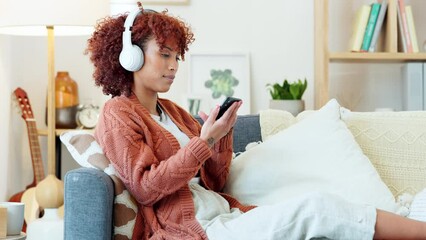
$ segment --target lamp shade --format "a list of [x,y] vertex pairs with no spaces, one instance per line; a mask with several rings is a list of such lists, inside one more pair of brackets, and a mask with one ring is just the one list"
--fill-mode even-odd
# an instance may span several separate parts
[[97,20],[109,15],[109,9],[110,5],[109,0],[0,0],[0,34],[41,36],[46,35],[46,26],[54,26],[56,36],[67,35],[90,35],[93,31]]

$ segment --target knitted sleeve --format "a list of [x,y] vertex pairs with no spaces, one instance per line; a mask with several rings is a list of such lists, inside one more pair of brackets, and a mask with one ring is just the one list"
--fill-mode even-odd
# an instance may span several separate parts
[[[118,174],[123,181],[127,188],[140,204],[151,206],[166,196],[175,192],[187,184],[190,179],[194,176],[201,167],[205,160],[209,158],[212,153],[207,144],[198,137],[193,137],[185,147],[175,152],[171,149],[157,149],[157,146],[161,146],[161,141],[167,141],[167,139],[154,139],[151,132],[153,128],[148,128],[147,124],[143,119],[143,114],[136,111],[132,107],[118,104],[112,105],[106,104],[96,130],[96,136],[106,155],[113,164]],[[170,151],[170,157],[161,161],[155,157],[154,151]]]
[[207,160],[204,164],[201,170],[201,180],[204,186],[211,190],[218,192],[222,192],[226,181],[229,175],[230,165],[232,159],[232,155],[233,131],[231,131],[215,144],[213,148],[213,152],[212,157]]

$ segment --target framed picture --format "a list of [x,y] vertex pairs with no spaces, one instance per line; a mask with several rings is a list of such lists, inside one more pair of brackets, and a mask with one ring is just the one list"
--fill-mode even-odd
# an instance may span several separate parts
[[[143,5],[147,4],[151,4],[168,5],[188,5],[190,0],[147,0],[145,1],[141,1]],[[130,4],[138,2],[140,0],[110,0],[110,3],[125,4]]]
[[239,98],[243,100],[243,104],[237,113],[240,115],[250,114],[250,82],[249,55],[246,53],[232,53],[226,54],[204,53],[195,53],[189,55],[189,65],[190,69],[189,74],[189,94],[194,98],[201,99],[199,106],[199,110],[209,113],[214,106],[222,104],[226,97],[231,96]]

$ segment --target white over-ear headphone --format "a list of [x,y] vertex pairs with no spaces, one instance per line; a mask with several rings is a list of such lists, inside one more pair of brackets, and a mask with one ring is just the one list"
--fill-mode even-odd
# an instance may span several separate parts
[[131,28],[137,16],[143,12],[157,12],[149,9],[140,10],[142,9],[138,9],[128,14],[126,19],[124,25],[125,30],[124,31],[122,37],[123,48],[119,56],[119,61],[122,67],[129,71],[134,72],[140,70],[143,65],[144,61],[144,57],[142,49],[139,46],[132,44],[131,35]]

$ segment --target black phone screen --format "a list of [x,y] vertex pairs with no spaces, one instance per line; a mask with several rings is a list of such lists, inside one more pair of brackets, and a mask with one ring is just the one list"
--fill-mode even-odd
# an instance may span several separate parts
[[241,99],[233,97],[227,97],[223,103],[220,107],[219,113],[218,114],[216,118],[216,120],[220,118],[233,103],[236,102],[241,101]]

